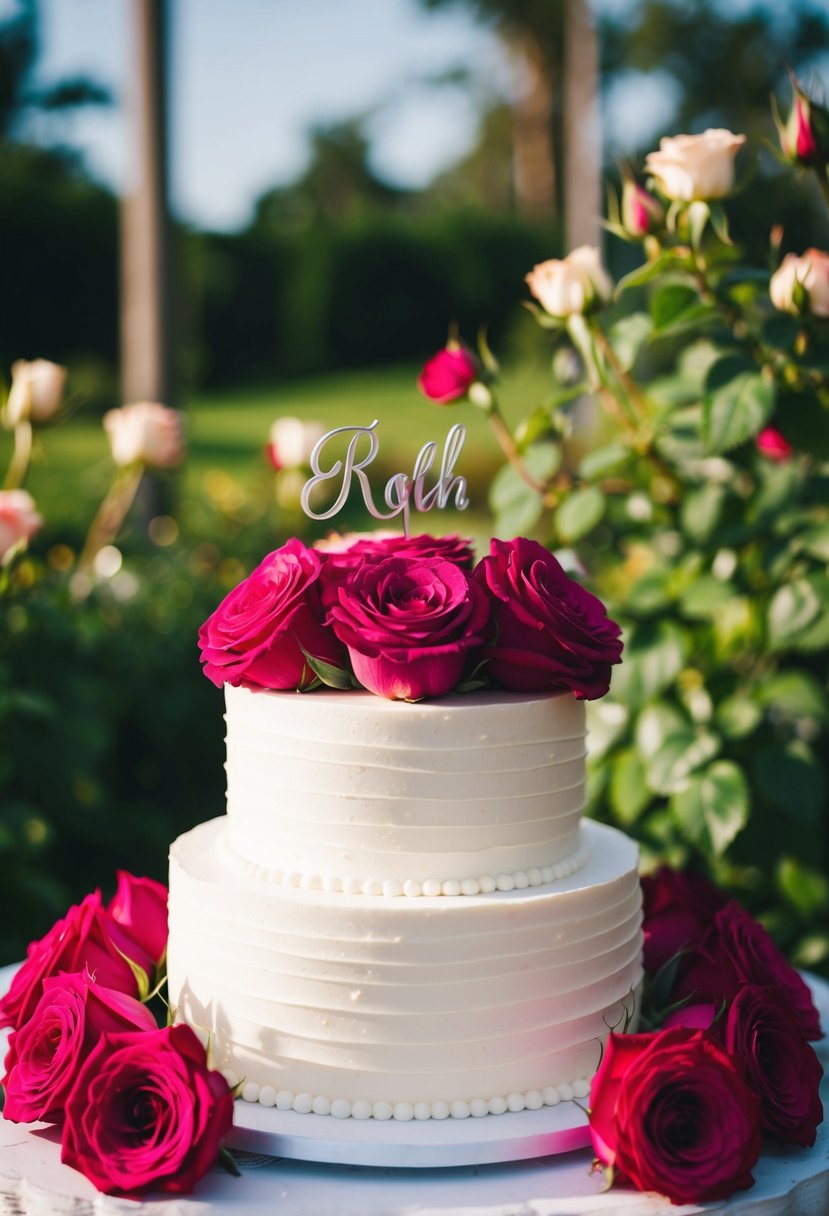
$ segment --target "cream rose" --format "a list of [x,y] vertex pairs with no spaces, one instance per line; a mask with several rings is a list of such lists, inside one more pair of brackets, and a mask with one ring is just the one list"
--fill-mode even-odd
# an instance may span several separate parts
[[44,521],[36,510],[34,500],[26,490],[0,490],[0,563],[11,549],[21,541],[27,541],[39,530]]
[[283,416],[274,421],[271,427],[268,454],[275,469],[292,468],[300,468],[308,465],[313,448],[326,431],[324,425],[317,421],[305,421],[293,416]]
[[808,303],[807,310],[817,316],[824,317],[829,316],[829,254],[812,248],[801,255],[790,253],[786,255],[777,271],[772,275],[769,286],[769,293],[773,304],[779,310],[796,314],[802,311],[796,289],[799,283],[803,289]]
[[109,439],[113,460],[119,466],[141,463],[150,467],[163,468],[178,465],[184,459],[185,447],[182,416],[180,412],[153,402],[139,402],[108,411],[103,420]]
[[646,157],[646,167],[656,180],[659,189],[668,199],[685,202],[717,199],[729,193],[734,184],[734,158],[747,137],[742,134],[737,135],[726,129],[709,129],[698,135],[682,135],[661,138],[659,151],[649,153]]
[[67,373],[67,368],[44,359],[28,360],[20,359],[12,364],[12,381],[4,415],[5,424],[11,429],[28,418],[38,423],[48,421],[57,411],[61,405]]
[[545,311],[555,317],[565,317],[586,312],[594,305],[609,302],[613,293],[613,282],[602,264],[599,250],[594,247],[582,246],[573,250],[563,260],[551,259],[537,265],[525,278],[531,293],[539,302]]

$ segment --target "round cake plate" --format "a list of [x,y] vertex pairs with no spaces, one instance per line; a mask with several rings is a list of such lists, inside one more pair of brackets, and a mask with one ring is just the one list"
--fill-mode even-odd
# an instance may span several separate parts
[[335,1164],[404,1168],[454,1167],[519,1161],[568,1152],[591,1144],[586,1109],[587,1102],[566,1101],[554,1106],[475,1118],[415,1121],[338,1119],[327,1116],[298,1114],[239,1100],[235,1104],[233,1129],[227,1141],[229,1147],[261,1155]]

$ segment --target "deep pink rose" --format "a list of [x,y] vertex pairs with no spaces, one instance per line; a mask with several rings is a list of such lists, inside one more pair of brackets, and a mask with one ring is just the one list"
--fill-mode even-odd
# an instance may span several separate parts
[[401,534],[383,534],[377,537],[360,535],[349,545],[341,549],[323,551],[322,584],[326,586],[345,577],[362,564],[366,557],[441,558],[469,571],[473,568],[475,560],[471,543],[457,535],[436,538],[426,534],[408,538]]
[[611,1034],[590,1092],[590,1127],[595,1152],[602,1163],[613,1168],[615,1179],[626,1181],[639,1190],[660,1192],[676,1203],[698,1203],[722,1199],[753,1184],[751,1172],[759,1156],[761,1144],[758,1112],[759,1102],[721,1046],[705,1031],[675,1028],[652,1034]]
[[757,436],[756,443],[758,451],[768,459],[780,463],[785,463],[790,459],[793,453],[793,448],[780,431],[773,427],[765,427]]
[[269,554],[255,570],[227,596],[199,630],[199,643],[205,675],[216,685],[245,683],[269,689],[297,689],[312,683],[314,678],[302,649],[313,657],[335,665],[342,665],[342,650],[332,632],[323,624],[318,582],[322,563],[321,556],[294,538],[281,548]]
[[778,988],[806,1039],[821,1038],[820,1020],[807,985],[785,959],[765,929],[757,922],[735,901],[728,901],[715,915],[710,927],[697,948],[684,962],[673,994],[676,999],[687,998],[695,1002],[719,1002],[734,999],[744,984],[771,986]]
[[37,1121],[58,1122],[62,1120],[66,1099],[90,1050],[103,1034],[127,1031],[155,1031],[156,1023],[148,1008],[132,997],[101,985],[85,972],[50,977],[43,982],[43,993],[30,1019],[10,1036],[5,1066],[6,1074],[2,1082],[5,1092],[4,1117],[16,1123]]
[[663,865],[651,875],[643,876],[641,882],[643,897],[644,967],[653,975],[670,959],[683,949],[693,949],[701,940],[712,921],[714,914],[728,902],[724,893],[700,876],[680,872]]
[[112,921],[103,906],[100,891],[96,891],[68,911],[43,938],[29,945],[26,959],[15,975],[8,993],[0,1002],[0,1027],[21,1028],[30,1018],[42,995],[44,979],[62,972],[79,972],[87,969],[99,983],[132,996],[138,995],[137,981],[129,965],[119,953],[119,949],[146,970],[152,970],[152,964],[124,934],[118,925]]
[[494,645],[488,648],[487,673],[508,690],[521,692],[571,690],[578,699],[596,699],[608,692],[611,666],[621,660],[622,645],[619,626],[607,617],[603,603],[565,573],[557,560],[537,542],[522,538],[506,542],[492,539],[490,556],[481,559],[473,574],[493,603],[493,620],[497,630]]
[[823,1110],[818,1091],[823,1071],[814,1050],[806,1040],[781,991],[773,987],[747,984],[739,990],[726,1015],[721,1021],[724,1046],[740,1067],[747,1082],[760,1098],[761,1125],[763,1129],[785,1141],[807,1147],[815,1143],[817,1126],[823,1121]]
[[424,365],[417,382],[422,393],[431,400],[439,404],[446,404],[465,395],[479,374],[479,363],[471,351],[460,343],[450,342],[446,347],[438,352]]
[[66,1102],[61,1160],[84,1174],[102,1193],[129,1197],[151,1187],[167,1192],[187,1194],[216,1161],[221,1142],[232,1124],[233,1094],[221,1074],[208,1068],[205,1050],[189,1026],[179,1025],[155,1031],[106,1035],[94,1046]]
[[110,916],[153,962],[157,966],[165,955],[167,943],[167,888],[157,881],[144,877],[137,877],[125,871],[118,871],[118,885],[115,895],[106,908]]
[[368,559],[345,579],[327,587],[324,597],[333,629],[348,649],[355,676],[369,690],[384,698],[413,700],[443,695],[458,685],[471,652],[481,646],[490,610],[486,596],[464,571],[445,559],[399,557]]

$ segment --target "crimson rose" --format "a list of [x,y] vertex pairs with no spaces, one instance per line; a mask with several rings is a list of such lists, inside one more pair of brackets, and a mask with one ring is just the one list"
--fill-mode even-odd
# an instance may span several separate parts
[[590,1127],[593,1145],[599,1160],[638,1189],[659,1191],[676,1203],[696,1203],[722,1199],[753,1184],[751,1172],[759,1156],[761,1144],[757,1096],[750,1090],[721,1046],[705,1031],[676,1028],[652,1034],[611,1034],[591,1089]]
[[340,640],[347,646],[356,678],[370,691],[387,698],[412,700],[443,695],[458,685],[470,652],[482,644],[489,613],[488,601],[479,587],[458,567],[444,559],[399,557],[368,559],[344,580],[332,583],[323,594],[329,610],[328,619]]
[[712,923],[693,955],[684,960],[673,995],[674,999],[718,1003],[733,999],[744,984],[777,987],[806,1039],[821,1038],[820,1019],[807,986],[795,969],[789,965],[765,929],[757,922],[735,901],[729,901],[714,914]]
[[596,699],[608,692],[611,665],[620,662],[622,647],[619,626],[607,617],[602,602],[568,576],[553,555],[535,541],[521,538],[506,542],[492,539],[490,555],[480,561],[473,576],[486,591],[493,603],[493,619],[497,630],[494,643],[488,650],[487,672],[508,690],[521,692],[571,690],[578,699]]
[[157,966],[165,955],[167,943],[167,888],[150,878],[136,876],[124,871],[117,871],[118,885],[115,895],[107,907],[108,914]]
[[0,1001],[0,1028],[11,1027],[18,1029],[28,1021],[40,999],[45,979],[62,971],[71,972],[90,971],[99,983],[130,995],[138,995],[137,979],[122,952],[149,973],[152,969],[152,962],[109,915],[103,907],[100,890],[85,897],[81,903],[70,908],[65,917],[57,922],[42,939],[29,944],[26,959],[15,975],[8,993]]
[[424,366],[417,382],[420,389],[427,398],[439,404],[447,404],[465,395],[478,376],[479,366],[477,359],[466,347],[459,343],[450,341],[445,348],[436,353]]
[[101,1192],[129,1197],[151,1186],[172,1193],[188,1193],[216,1161],[221,1142],[232,1124],[233,1094],[221,1074],[208,1068],[205,1050],[189,1026],[178,1025],[161,1030],[105,1035],[92,1050],[66,1102],[61,1160],[84,1174]]
[[4,1117],[16,1123],[37,1121],[58,1122],[63,1118],[64,1104],[81,1067],[92,1046],[106,1033],[156,1030],[155,1020],[147,1008],[132,997],[97,983],[88,972],[48,977],[43,984],[43,993],[30,1019],[10,1036],[5,1064],[6,1074],[2,1082],[5,1092]]
[[644,967],[652,975],[683,949],[694,949],[707,930],[715,913],[727,903],[727,897],[703,877],[674,870],[666,866],[662,866],[651,875],[643,876],[641,882],[643,899]]
[[342,663],[342,651],[331,631],[323,625],[318,583],[322,562],[321,556],[295,539],[291,539],[281,548],[268,555],[257,568],[230,593],[200,628],[199,643],[205,675],[217,686],[227,683],[236,686],[243,682],[269,689],[297,689],[312,683],[314,678],[303,652],[336,666]]

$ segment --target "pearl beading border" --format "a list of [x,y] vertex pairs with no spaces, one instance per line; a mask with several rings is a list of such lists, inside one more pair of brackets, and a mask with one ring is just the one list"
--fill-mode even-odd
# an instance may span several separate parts
[[415,898],[445,896],[449,897],[472,896],[538,887],[568,877],[583,867],[589,857],[589,848],[586,844],[556,864],[494,875],[488,874],[460,879],[437,879],[415,880],[346,878],[272,869],[243,857],[231,848],[225,832],[216,839],[222,841],[225,852],[246,876],[284,886],[307,890],[354,895]]
[[538,1109],[589,1096],[591,1083],[587,1078],[545,1087],[541,1090],[517,1091],[485,1099],[426,1102],[399,1102],[335,1099],[303,1092],[295,1093],[268,1085],[260,1086],[254,1081],[242,1081],[233,1070],[227,1069],[221,1072],[231,1089],[241,1088],[238,1097],[247,1102],[300,1114],[314,1114],[338,1119],[353,1118],[358,1120],[397,1121],[479,1118],[484,1116]]

